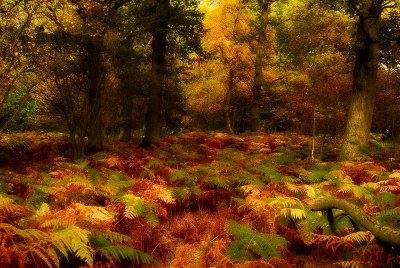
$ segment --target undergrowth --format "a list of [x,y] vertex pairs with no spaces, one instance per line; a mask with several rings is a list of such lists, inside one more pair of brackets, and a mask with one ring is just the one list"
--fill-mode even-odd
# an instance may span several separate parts
[[0,267],[137,267],[303,267],[305,262],[310,267],[328,262],[339,267],[393,267],[400,263],[394,249],[382,246],[370,232],[364,229],[343,211],[333,209],[333,222],[323,212],[311,211],[310,206],[315,199],[341,198],[355,204],[384,225],[394,228],[400,228],[400,168],[390,159],[385,163],[378,154],[376,142],[372,144],[376,161],[362,162],[319,162],[308,158],[308,137],[294,135],[268,134],[234,136],[220,133],[210,134],[192,132],[163,140],[159,146],[149,150],[140,149],[128,144],[113,146],[107,151],[74,161],[62,153],[67,142],[62,135],[39,135],[35,133],[3,135],[0,141]]

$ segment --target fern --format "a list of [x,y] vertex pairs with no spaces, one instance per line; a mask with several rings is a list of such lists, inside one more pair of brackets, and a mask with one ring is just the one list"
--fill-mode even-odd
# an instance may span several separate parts
[[103,238],[108,240],[113,244],[118,244],[130,242],[132,241],[131,237],[128,236],[117,232],[115,232],[108,230],[101,229],[99,230],[95,230],[92,234],[98,237],[103,237]]
[[173,194],[171,190],[166,187],[156,184],[155,183],[152,187],[154,192],[155,192],[156,196],[157,199],[164,202],[168,204],[172,204],[176,201]]
[[302,177],[302,180],[305,182],[311,183],[313,184],[322,182],[328,180],[333,180],[336,178],[328,172],[324,170],[315,170],[317,171],[312,171],[311,173],[304,177]]
[[229,189],[231,185],[231,182],[225,178],[220,176],[213,176],[205,179],[205,183],[208,185],[218,188],[227,189]]
[[108,246],[100,248],[99,251],[101,254],[109,259],[115,258],[118,262],[124,261],[128,261],[136,263],[146,263],[148,264],[153,262],[153,258],[149,255],[143,252],[129,247],[121,246],[116,246],[110,245],[112,246]]
[[304,235],[306,233],[311,233],[315,232],[318,228],[322,229],[324,234],[328,233],[330,234],[331,232],[329,223],[326,216],[322,215],[322,213],[318,212],[313,212],[309,209],[305,209],[306,215],[305,219],[302,220],[299,224],[301,230],[306,232],[301,233]]
[[143,199],[132,194],[125,194],[117,199],[117,202],[118,201],[125,204],[124,218],[125,217],[131,219],[136,218],[143,215],[147,210],[147,209],[143,200]]
[[56,231],[51,234],[51,240],[54,245],[60,252],[63,255],[67,258],[70,253],[83,260],[91,267],[93,266],[93,251],[89,245],[88,246],[89,240],[89,236],[90,232],[88,230],[82,229],[76,226],[71,226],[71,227],[63,229]]
[[272,183],[278,182],[283,176],[283,174],[282,174],[274,168],[270,166],[267,166],[263,165],[257,168],[257,169],[261,174],[263,179],[267,181],[268,183],[269,181]]
[[234,221],[229,221],[227,227],[227,232],[235,237],[237,239],[228,247],[227,252],[228,257],[233,260],[243,260],[255,258],[254,254],[260,256],[265,260],[268,260],[270,257],[275,256],[280,257],[280,248],[286,248],[287,244],[286,239],[275,234],[266,234],[255,231],[250,228],[250,226],[238,223]]
[[378,204],[382,205],[384,207],[393,207],[396,205],[396,201],[398,197],[398,195],[387,192],[379,192],[376,198]]
[[334,227],[336,230],[336,232],[340,234],[347,231],[347,230],[351,230],[353,229],[353,225],[349,217],[347,215],[345,216],[336,217],[334,223]]
[[51,240],[48,234],[42,231],[35,229],[21,229],[14,226],[10,224],[4,223],[0,223],[0,243],[3,245],[11,244],[19,251],[29,255],[35,257],[49,267],[59,267],[59,260],[56,251],[50,246]]
[[102,221],[110,221],[114,219],[114,215],[103,207],[97,206],[86,206],[82,204],[76,202],[75,206],[76,210],[82,214],[82,216],[81,217],[90,222],[97,223],[95,222]]
[[378,213],[377,217],[379,221],[385,224],[396,223],[400,218],[400,208],[397,207],[397,208],[386,210],[384,210]]
[[353,244],[358,244],[371,243],[369,242],[373,241],[374,237],[369,231],[357,231],[359,232],[352,233],[343,237],[343,240],[347,242],[349,242]]
[[335,264],[340,266],[344,268],[361,268],[365,267],[365,263],[364,263],[360,261],[350,260],[351,261],[336,262]]
[[[151,256],[141,251],[128,247],[124,246],[112,245],[116,243],[111,243],[107,238],[102,235],[98,236],[99,235],[90,235],[90,244],[95,248],[97,252],[111,261],[115,259],[119,262],[126,261],[137,263],[151,263],[153,260]],[[127,242],[125,237],[121,234],[117,236],[115,232],[109,232],[107,235],[108,236],[112,233],[112,237],[117,237],[118,239],[123,238],[119,241],[123,241]]]

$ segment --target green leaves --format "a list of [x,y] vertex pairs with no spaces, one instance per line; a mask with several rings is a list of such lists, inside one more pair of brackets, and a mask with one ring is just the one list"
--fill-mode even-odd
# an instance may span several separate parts
[[285,249],[287,245],[286,239],[275,234],[266,234],[255,231],[250,228],[250,226],[246,225],[233,221],[229,221],[227,225],[227,232],[233,236],[234,238],[233,242],[230,245],[227,250],[227,254],[230,259],[238,261],[239,260],[250,260],[254,259],[258,256],[262,257],[267,262],[272,256],[281,257],[280,250]]

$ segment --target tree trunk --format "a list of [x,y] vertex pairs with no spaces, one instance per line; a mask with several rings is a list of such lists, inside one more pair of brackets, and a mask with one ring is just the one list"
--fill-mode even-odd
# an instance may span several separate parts
[[231,115],[231,101],[234,88],[234,72],[232,68],[229,69],[228,80],[228,86],[226,91],[225,100],[225,106],[224,110],[225,114],[226,128],[229,134],[230,132],[230,134],[234,133],[232,126]]
[[262,56],[260,51],[256,51],[255,67],[255,71],[253,84],[252,89],[252,93],[253,101],[251,115],[252,116],[251,121],[251,125],[252,131],[256,131],[259,130],[260,126],[260,104],[262,88],[263,81],[264,81],[262,73],[263,68],[262,65]]
[[103,66],[102,59],[101,50],[98,44],[91,40],[87,46],[87,77],[88,81],[87,104],[87,110],[89,119],[88,122],[88,152],[94,152],[99,151],[103,149],[103,124],[101,116],[101,95]]
[[369,231],[379,240],[390,245],[400,247],[400,230],[386,226],[382,225],[378,220],[372,217],[365,213],[362,209],[355,205],[347,201],[340,199],[335,198],[331,199],[320,199],[316,200],[314,204],[310,206],[311,210],[316,211],[320,211],[334,209],[339,209],[345,211],[355,222]]
[[362,154],[362,148],[367,146],[369,141],[372,118],[376,92],[376,85],[379,57],[379,41],[380,7],[377,1],[371,1],[371,4],[363,10],[358,12],[359,16],[357,39],[356,59],[353,74],[353,93],[348,114],[347,126],[345,133],[344,140],[339,158],[343,161],[352,159]]
[[126,77],[122,77],[121,82],[121,88],[120,88],[122,100],[122,109],[121,113],[122,121],[122,133],[121,140],[126,142],[131,140],[133,128],[132,116],[133,106],[133,95],[134,91],[132,87],[128,84],[130,80]]
[[265,50],[267,43],[266,29],[267,23],[267,18],[270,5],[275,1],[273,0],[258,0],[257,2],[258,8],[260,13],[258,18],[259,22],[259,28],[256,34],[257,43],[254,49],[255,58],[254,67],[255,71],[252,89],[253,102],[252,113],[252,122],[251,126],[253,131],[257,131],[260,127],[260,105],[262,89],[265,82],[263,75],[263,60],[264,56],[263,50]]
[[147,111],[145,121],[146,126],[145,135],[141,145],[143,147],[148,147],[152,144],[156,143],[160,139],[162,124],[161,120],[162,104],[162,95],[165,84],[166,72],[166,60],[167,38],[168,27],[169,7],[170,5],[169,0],[158,0],[156,8],[157,20],[152,27],[152,41],[151,45],[152,51],[152,56],[151,79],[150,86],[148,90],[147,103]]

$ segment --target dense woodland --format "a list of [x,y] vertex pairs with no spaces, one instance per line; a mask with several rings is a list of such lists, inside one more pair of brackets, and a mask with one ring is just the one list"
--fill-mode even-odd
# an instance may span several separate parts
[[0,0],[0,267],[301,267],[400,267],[400,0],[53,0]]

